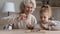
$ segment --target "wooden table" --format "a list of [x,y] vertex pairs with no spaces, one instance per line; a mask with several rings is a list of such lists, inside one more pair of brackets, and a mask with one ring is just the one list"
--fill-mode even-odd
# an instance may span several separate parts
[[26,32],[26,30],[10,30],[12,31],[6,30],[0,30],[0,34],[60,34],[60,31],[50,31],[40,32],[42,31],[36,32]]

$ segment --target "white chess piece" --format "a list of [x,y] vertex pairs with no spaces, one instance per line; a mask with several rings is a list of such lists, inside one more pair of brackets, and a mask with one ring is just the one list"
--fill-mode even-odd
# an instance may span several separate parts
[[8,30],[12,30],[12,24],[10,24],[9,23]]

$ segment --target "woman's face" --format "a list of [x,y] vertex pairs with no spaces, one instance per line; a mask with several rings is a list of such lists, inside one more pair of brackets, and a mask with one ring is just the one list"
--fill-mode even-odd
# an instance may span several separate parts
[[43,13],[41,13],[40,16],[40,21],[43,23],[47,23],[49,19],[49,16],[47,12]]
[[26,5],[25,6],[24,12],[27,14],[31,13],[33,8],[33,6],[30,2],[30,4]]

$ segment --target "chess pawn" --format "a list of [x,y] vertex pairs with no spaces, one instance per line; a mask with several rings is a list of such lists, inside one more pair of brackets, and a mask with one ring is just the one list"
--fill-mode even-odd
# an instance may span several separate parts
[[12,24],[9,24],[8,26],[8,30],[12,30]]

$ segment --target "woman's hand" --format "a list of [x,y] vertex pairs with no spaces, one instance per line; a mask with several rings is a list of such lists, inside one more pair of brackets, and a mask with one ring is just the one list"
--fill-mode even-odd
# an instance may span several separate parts
[[34,29],[34,28],[32,24],[29,24],[25,26],[27,27],[27,28],[31,30]]
[[19,15],[18,20],[25,20],[26,18],[26,14],[23,13]]

